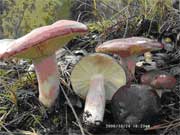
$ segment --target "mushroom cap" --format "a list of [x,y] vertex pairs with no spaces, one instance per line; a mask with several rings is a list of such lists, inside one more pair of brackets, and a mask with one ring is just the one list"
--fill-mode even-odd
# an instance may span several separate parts
[[0,59],[3,58],[7,58],[11,56],[14,56],[22,58],[37,58],[39,57],[51,55],[53,53],[58,49],[62,47],[75,36],[78,35],[85,33],[88,31],[87,26],[79,22],[68,20],[60,20],[51,25],[40,27],[33,30],[31,32],[24,36],[18,39],[17,39],[8,46],[5,50],[0,52]]
[[166,72],[162,71],[157,71],[159,70],[155,71],[156,70],[152,71],[146,73],[141,76],[141,83],[144,84],[149,85],[155,88],[160,89],[170,89],[174,87],[175,87],[176,83],[176,81],[175,77]]
[[110,40],[100,45],[96,48],[96,52],[107,53],[114,53],[120,55],[122,57],[128,57],[134,55],[139,55],[149,51],[158,50],[163,48],[163,45],[160,43],[154,40],[142,37],[129,37],[131,38],[126,38]]
[[106,96],[106,100],[111,100],[111,99],[114,94],[121,86],[125,85],[127,80],[125,71],[124,71],[123,67],[119,64],[111,57],[107,55],[98,53],[94,53],[96,54],[91,54],[81,59],[79,62],[74,68],[71,74],[71,82],[74,90],[76,94],[80,96],[81,98],[85,99],[87,94],[90,87],[90,84],[91,78],[95,76],[100,74],[104,76],[104,85]]
[[118,124],[119,123],[138,124],[138,123],[149,124],[151,124],[149,122],[153,120],[153,118],[159,111],[160,104],[160,100],[156,93],[153,90],[153,88],[147,85],[144,85],[132,84],[129,86],[125,86],[120,88],[114,95],[111,102],[112,108],[112,112],[114,117]]

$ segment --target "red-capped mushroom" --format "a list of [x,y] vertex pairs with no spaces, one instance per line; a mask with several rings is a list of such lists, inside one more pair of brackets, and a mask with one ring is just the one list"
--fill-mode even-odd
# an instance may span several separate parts
[[105,100],[110,101],[115,92],[119,89],[118,88],[126,84],[127,80],[126,78],[126,74],[122,66],[116,62],[113,58],[107,55],[98,53],[94,53],[94,54],[89,55],[81,59],[78,64],[76,64],[71,74],[71,82],[74,90],[76,94],[80,96],[81,98],[86,99],[83,117],[84,122],[88,125],[96,125],[103,121],[105,106],[105,102],[107,101]]
[[161,98],[161,96],[163,91],[161,90],[164,89],[171,89],[175,87],[176,83],[176,78],[170,74],[164,71],[154,70],[152,71],[150,71],[146,73],[141,76],[141,83],[144,84],[149,85],[156,89],[156,91]]
[[96,47],[96,52],[107,53],[117,54],[124,59],[124,61],[126,64],[128,68],[132,74],[133,75],[134,75],[136,62],[136,56],[139,55],[140,55],[146,52],[162,49],[163,47],[164,46],[160,43],[154,40],[142,37],[132,37],[128,38],[116,39],[105,42],[102,44]]
[[0,51],[0,59],[12,57],[27,58],[32,59],[33,64],[34,64],[37,77],[38,81],[39,91],[39,99],[45,106],[49,107],[53,105],[58,95],[59,91],[59,87],[58,70],[56,60],[55,52],[62,47],[74,37],[74,36],[82,34],[87,32],[88,31],[86,25],[83,24],[79,22],[68,20],[60,20],[51,25],[38,28],[35,29],[26,35],[18,39],[17,39],[11,43],[2,51]]
[[151,124],[157,115],[160,110],[160,100],[156,93],[154,92],[153,88],[147,85],[132,84],[129,86],[126,85],[126,86],[119,88],[119,89],[114,95],[111,102],[112,112],[116,122],[122,124],[126,124],[130,125],[130,128],[142,128],[140,127],[134,127],[135,124],[143,124],[147,125]]

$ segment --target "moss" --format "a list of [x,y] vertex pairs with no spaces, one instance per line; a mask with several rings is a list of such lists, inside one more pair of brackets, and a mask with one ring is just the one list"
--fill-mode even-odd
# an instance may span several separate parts
[[[23,87],[28,85],[29,87],[29,85],[33,86],[34,82],[34,81],[36,77],[35,73],[30,73],[32,74],[25,74],[21,77],[18,79],[17,79],[12,83],[10,83],[7,81],[2,80],[1,83],[5,91],[4,93],[0,93],[0,97],[3,97],[9,101],[15,104],[17,104],[17,99],[16,92],[18,89],[22,89]],[[5,75],[7,71],[2,71],[4,72],[0,74],[3,75],[1,74]]]
[[91,32],[95,31],[102,32],[113,24],[113,22],[109,20],[105,20],[101,21],[100,23],[100,21],[92,23],[90,23],[89,22],[88,27],[90,31]]
[[6,70],[0,69],[0,76],[2,76],[6,75]]
[[52,120],[54,125],[58,125],[60,122],[61,121],[59,117],[55,116],[55,118],[54,116]]
[[34,126],[32,127],[35,127],[39,125],[41,126],[42,124],[41,125],[42,117],[43,116],[37,115],[31,115],[34,119],[34,121],[32,125]]

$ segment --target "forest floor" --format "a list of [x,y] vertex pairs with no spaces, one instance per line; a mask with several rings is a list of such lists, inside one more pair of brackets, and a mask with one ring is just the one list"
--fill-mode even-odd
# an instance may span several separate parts
[[[60,91],[61,91],[55,105],[50,109],[46,108],[38,102],[38,86],[34,70],[31,71],[31,61],[13,59],[6,61],[0,61],[0,134],[33,134],[31,135],[40,134],[46,135],[55,134],[63,134],[76,135],[84,133],[88,135],[111,135],[115,134],[130,135],[136,134],[171,135],[180,135],[180,54],[180,37],[179,33],[180,29],[180,23],[179,14],[175,12],[171,12],[167,18],[164,21],[163,25],[158,26],[158,21],[147,19],[142,18],[138,21],[136,17],[125,18],[121,18],[115,22],[113,22],[99,31],[100,27],[102,28],[102,24],[97,23],[95,24],[89,24],[90,32],[86,35],[82,37],[78,37],[70,42],[62,49],[57,52],[57,57],[61,80]],[[84,105],[84,101],[77,96],[72,90],[70,79],[69,80],[71,72],[74,66],[82,57],[95,52],[95,47],[99,44],[105,41],[117,38],[130,37],[133,36],[143,36],[156,39],[161,42],[166,42],[167,47],[159,51],[153,52],[152,60],[158,64],[157,69],[168,72],[175,76],[176,80],[177,80],[176,87],[169,92],[164,93],[161,98],[161,102],[160,119],[153,125],[156,125],[153,130],[148,131],[144,131],[140,133],[133,132],[128,129],[112,128],[107,128],[106,124],[115,124],[113,116],[111,112],[111,104],[107,104],[104,119],[104,121],[101,127],[88,130],[82,121],[82,116]],[[138,68],[136,70],[136,80],[132,83],[139,83],[139,78],[145,71]],[[79,125],[78,121],[80,121],[82,125]],[[78,115],[78,119],[74,116]],[[139,56],[143,59],[144,56]]]

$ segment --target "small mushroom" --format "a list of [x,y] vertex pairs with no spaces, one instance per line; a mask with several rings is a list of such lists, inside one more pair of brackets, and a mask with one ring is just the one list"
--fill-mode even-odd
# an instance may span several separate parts
[[154,71],[150,71],[146,73],[141,76],[141,83],[144,84],[149,85],[156,89],[157,94],[161,97],[163,91],[161,90],[166,89],[173,89],[171,88],[175,87],[176,83],[176,78],[169,73],[165,72],[166,71],[152,70]]
[[55,53],[57,50],[61,48],[73,38],[74,36],[86,33],[87,29],[86,25],[83,24],[75,21],[67,20],[60,20],[51,25],[38,28],[35,29],[26,35],[14,41],[7,46],[1,51],[0,52],[0,59],[12,57],[26,58],[31,59],[34,65],[38,81],[39,91],[39,99],[45,106],[50,107],[53,105],[58,95],[59,91],[59,86],[58,71]]
[[145,62],[150,62],[148,63],[152,62],[152,56],[151,52],[145,52],[144,54]]
[[160,43],[154,40],[142,37],[132,37],[128,38],[116,39],[105,42],[97,47],[96,50],[96,52],[107,53],[117,54],[124,59],[124,64],[125,62],[127,66],[130,72],[131,72],[133,76],[135,72],[136,60],[137,55],[140,55],[146,52],[158,50],[163,48],[163,45]]
[[133,127],[133,125],[138,124],[151,124],[157,115],[159,111],[160,105],[159,98],[157,95],[150,86],[146,85],[132,84],[129,86],[125,86],[120,88],[114,95],[111,102],[112,112],[114,118],[117,123],[126,124],[130,124],[131,126],[132,129]]
[[126,75],[124,70],[121,65],[117,63],[114,59],[107,55],[98,53],[97,53],[86,56],[79,61],[74,68],[71,74],[71,82],[74,90],[76,94],[80,96],[81,98],[86,99],[85,104],[85,106],[83,116],[83,121],[88,125],[96,125],[100,124],[103,120],[106,100],[110,101],[115,92],[119,89],[118,88],[126,84]]

